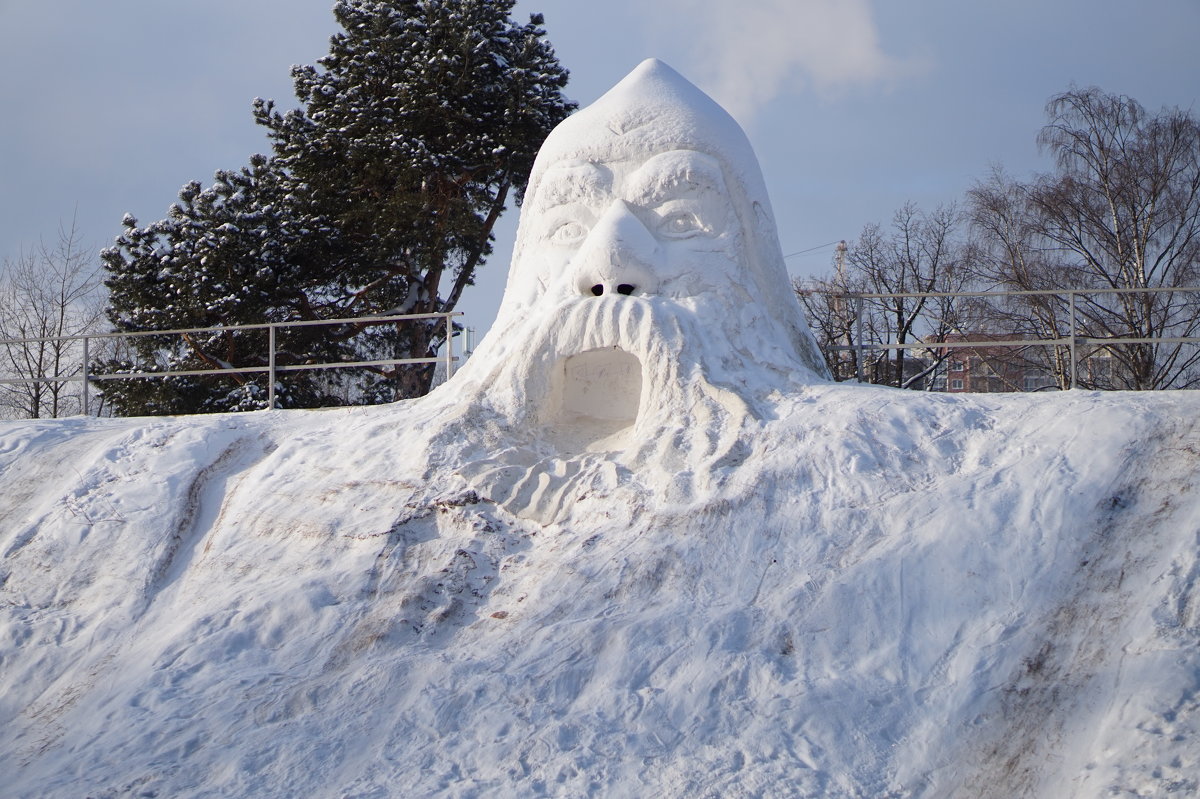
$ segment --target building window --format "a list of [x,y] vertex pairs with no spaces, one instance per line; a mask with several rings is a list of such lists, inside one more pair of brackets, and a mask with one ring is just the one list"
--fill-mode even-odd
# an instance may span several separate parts
[[956,372],[964,370],[964,364],[962,360],[955,358],[949,361],[949,371],[953,371]]
[[963,390],[964,383],[962,379],[951,379],[949,382],[949,386],[951,391],[959,391]]

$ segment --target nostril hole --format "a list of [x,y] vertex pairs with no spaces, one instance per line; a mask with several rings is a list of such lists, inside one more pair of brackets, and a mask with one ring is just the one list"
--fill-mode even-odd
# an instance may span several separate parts
[[603,294],[604,288],[602,284],[596,284],[591,287],[591,293],[596,296],[600,296]]
[[622,295],[631,295],[635,288],[632,284],[619,284],[617,287],[617,292]]

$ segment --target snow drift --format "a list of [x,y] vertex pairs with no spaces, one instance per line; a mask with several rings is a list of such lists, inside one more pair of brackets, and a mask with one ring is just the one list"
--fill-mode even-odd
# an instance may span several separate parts
[[504,308],[491,335],[460,374],[426,398],[384,407],[170,419],[40,421],[0,425],[0,760],[5,794],[17,797],[1000,796],[1193,795],[1200,786],[1196,736],[1200,662],[1199,397],[1191,393],[938,396],[825,382],[800,310],[791,302],[758,169],[732,121],[666,66],[651,61],[549,140],[534,170]]

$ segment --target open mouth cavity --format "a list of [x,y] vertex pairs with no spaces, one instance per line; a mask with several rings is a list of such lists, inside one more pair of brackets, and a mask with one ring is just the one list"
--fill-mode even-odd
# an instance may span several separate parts
[[564,357],[555,365],[544,419],[551,442],[562,452],[600,452],[624,449],[638,416],[642,394],[642,363],[638,357],[618,347],[604,347]]

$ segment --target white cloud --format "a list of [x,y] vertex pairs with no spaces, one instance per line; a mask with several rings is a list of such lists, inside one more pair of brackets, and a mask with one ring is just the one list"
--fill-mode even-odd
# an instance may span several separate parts
[[725,0],[666,0],[653,6],[652,19],[658,36],[669,36],[675,50],[683,36],[690,46],[686,50],[690,63],[677,65],[737,117],[745,122],[785,88],[806,85],[823,94],[854,86],[884,82],[916,71],[917,63],[889,56],[883,49],[869,0],[753,0],[736,4]]

